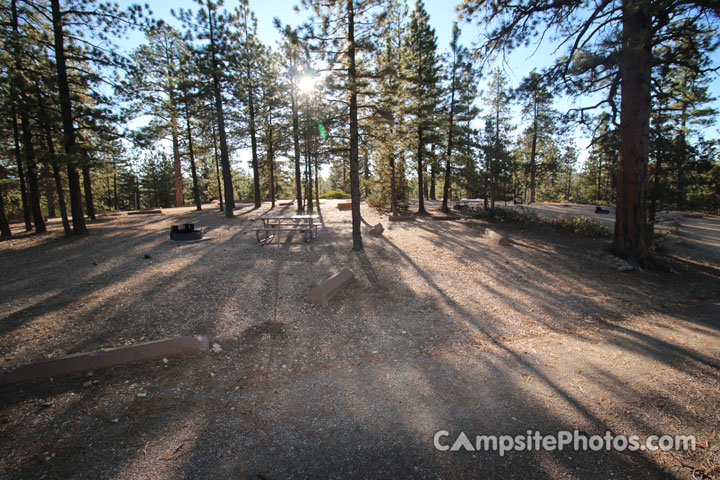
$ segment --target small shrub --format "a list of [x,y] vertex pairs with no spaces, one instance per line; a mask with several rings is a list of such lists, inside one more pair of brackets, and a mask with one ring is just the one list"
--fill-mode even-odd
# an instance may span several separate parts
[[609,228],[597,221],[588,217],[564,217],[557,220],[555,223],[560,229],[565,230],[580,236],[595,238],[609,237],[611,234]]
[[383,211],[386,209],[386,205],[382,200],[375,197],[371,195],[367,200],[368,206],[375,209],[379,211]]
[[498,208],[486,210],[481,208],[469,210],[468,215],[472,218],[486,221],[492,223],[511,223],[525,225],[531,225],[543,227],[549,227],[572,233],[576,235],[597,238],[607,237],[611,236],[611,232],[606,226],[595,220],[587,217],[569,217],[551,218],[540,216],[534,211],[528,208]]
[[344,199],[351,198],[351,195],[344,192],[338,191],[329,191],[319,196],[319,198],[324,199]]
[[487,221],[491,223],[509,223],[532,224],[540,223],[540,217],[532,210],[525,208],[497,208],[485,210],[481,208],[469,209],[469,216],[472,218]]

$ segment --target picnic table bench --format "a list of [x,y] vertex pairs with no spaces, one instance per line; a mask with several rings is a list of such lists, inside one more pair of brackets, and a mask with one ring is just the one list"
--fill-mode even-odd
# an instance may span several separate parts
[[315,220],[319,218],[317,215],[265,215],[255,218],[261,221],[264,225],[250,228],[256,233],[256,237],[259,243],[266,243],[281,232],[296,232],[303,233],[304,237],[306,243],[317,237],[317,230],[318,226]]

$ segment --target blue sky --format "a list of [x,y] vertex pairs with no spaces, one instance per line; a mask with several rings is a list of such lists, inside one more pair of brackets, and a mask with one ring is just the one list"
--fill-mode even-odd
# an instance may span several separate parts
[[[283,24],[298,25],[304,22],[309,14],[305,11],[295,12],[293,7],[299,4],[299,0],[249,0],[250,7],[255,13],[258,20],[258,33],[263,42],[274,47],[280,37],[273,25],[273,17],[279,17]],[[552,64],[554,47],[547,44],[536,50],[534,46],[517,50],[509,57],[505,68],[511,87],[516,87],[522,78],[534,68],[539,70]],[[450,42],[452,25],[457,18],[455,8],[456,2],[452,0],[425,0],[425,6],[438,38],[438,47],[440,52],[446,51]],[[170,13],[171,9],[187,9],[196,10],[199,6],[192,0],[175,0],[171,2],[160,0],[146,0],[155,18],[161,18],[172,24],[179,26]],[[460,22],[462,31],[461,42],[468,47],[479,38],[480,28],[473,23]],[[576,143],[581,155],[581,162],[588,156],[584,151],[590,139],[578,130],[576,137]],[[562,112],[584,102],[582,98],[578,101],[566,98],[556,100],[556,108]],[[138,32],[131,34],[129,39],[123,43],[123,47],[131,49],[145,40]],[[720,133],[717,127],[713,126],[705,132],[706,138],[720,138]],[[720,96],[720,80],[717,76],[710,90],[716,96]],[[233,9],[237,3],[232,0],[226,0],[224,8]],[[516,107],[515,123],[520,125],[519,107]],[[720,52],[716,52],[714,60],[716,64],[720,61]],[[125,6],[134,2],[122,0],[119,5]],[[412,9],[415,0],[407,0]],[[714,106],[720,109],[720,104],[716,101]]]

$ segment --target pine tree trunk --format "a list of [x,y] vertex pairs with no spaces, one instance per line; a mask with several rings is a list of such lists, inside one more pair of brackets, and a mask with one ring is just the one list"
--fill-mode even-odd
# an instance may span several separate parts
[[297,211],[300,214],[303,210],[303,204],[300,158],[299,131],[299,124],[297,100],[297,90],[295,72],[292,73],[291,97],[292,119],[293,140],[294,150],[295,183],[296,189]]
[[58,203],[62,221],[65,236],[68,237],[72,235],[72,232],[67,212],[63,190],[60,168],[56,161],[53,161],[53,165],[52,165],[56,191],[58,196]]
[[529,204],[535,202],[536,192],[536,157],[537,135],[537,101],[534,107],[533,130],[532,144],[531,148],[530,167],[530,197]]
[[218,193],[219,203],[220,207],[220,211],[224,211],[224,204],[222,187],[221,182],[221,176],[219,163],[217,143],[217,137],[215,127],[211,121],[211,128],[213,140],[214,162],[215,162]]
[[364,178],[364,196],[366,199],[369,195],[369,185],[370,171],[369,156],[367,147],[364,152],[364,166],[363,170]]
[[46,139],[46,143],[51,162],[55,187],[58,198],[58,206],[60,213],[65,236],[68,237],[72,235],[72,231],[70,225],[67,212],[63,190],[61,175],[52,134],[51,128],[48,124],[43,122],[42,126],[44,130]]
[[686,127],[687,125],[687,102],[682,102],[680,136],[680,142],[682,151],[678,158],[677,185],[677,208],[682,211],[685,207],[686,201],[686,171],[685,173],[687,158]]
[[70,94],[64,45],[63,28],[59,0],[51,0],[53,30],[59,97],[63,129],[67,167],[73,230],[74,235],[87,235],[87,229],[83,209],[79,175],[74,164],[74,160],[77,154],[75,132],[73,124],[72,103]]
[[314,157],[314,161],[315,187],[315,197],[316,203],[318,210],[320,209],[319,188],[319,171],[317,151],[316,150]]
[[500,152],[500,137],[499,132],[500,124],[499,119],[500,111],[500,107],[496,105],[495,117],[495,131],[493,159],[490,181],[490,195],[491,199],[489,208],[494,209],[496,200],[497,186],[498,181],[497,174],[499,170],[497,163],[499,160],[496,155]]
[[363,250],[363,245],[360,227],[361,225],[359,171],[359,146],[358,121],[356,63],[355,53],[356,47],[354,29],[354,0],[347,0],[347,37],[349,62],[348,75],[348,84],[350,96],[349,120],[350,138],[350,179],[352,210],[352,228],[353,250],[358,251]]
[[652,245],[652,238],[654,231],[657,207],[657,202],[660,188],[660,176],[662,164],[662,152],[660,149],[657,153],[653,177],[652,187],[650,193],[650,197],[651,199],[648,214],[648,240],[647,238],[648,245]]
[[650,17],[643,9],[645,3],[632,0],[623,0],[623,48],[620,68],[622,80],[621,95],[621,117],[615,228],[613,248],[615,254],[626,259],[631,263],[643,266],[649,261],[645,201],[649,135],[649,122],[651,107],[650,85],[652,52],[651,48],[652,26]]
[[483,202],[484,210],[487,211],[489,207],[488,202],[488,186],[490,166],[491,161],[489,156],[486,161],[487,162],[485,175],[483,177]]
[[312,213],[314,209],[313,200],[313,192],[312,163],[312,159],[311,146],[312,142],[310,139],[306,139],[306,166],[307,188],[306,202],[307,206],[307,213]]
[[30,197],[30,204],[36,233],[47,232],[40,204],[40,194],[38,182],[38,172],[32,140],[32,135],[29,118],[27,113],[21,112],[22,141],[27,171],[26,170]]
[[[13,54],[15,73],[11,86],[12,99],[15,106],[19,106],[19,113],[22,131],[22,140],[29,194],[29,205],[36,232],[41,233],[46,231],[45,225],[40,204],[40,194],[38,185],[37,168],[28,113],[24,82],[20,80],[20,76],[24,70],[22,62],[22,54],[20,42],[18,15],[16,0],[11,1],[11,17]],[[18,164],[20,174],[22,169],[20,160]],[[13,127],[17,129],[17,118]]]
[[82,165],[82,171],[83,181],[86,209],[89,219],[93,221],[96,219],[92,189],[92,185],[91,181],[90,170],[87,165]]
[[0,190],[0,236],[4,237],[8,237],[12,236],[12,235],[8,220],[6,215],[4,199],[4,193],[1,187]]
[[393,154],[391,154],[389,159],[390,171],[391,178],[390,179],[390,203],[391,215],[396,216],[398,215],[397,188],[396,183],[396,170],[395,159]]
[[445,213],[449,212],[448,202],[449,198],[451,177],[451,161],[453,149],[453,135],[454,109],[454,101],[456,86],[456,71],[455,64],[453,64],[452,78],[451,83],[451,93],[449,117],[448,130],[448,138],[446,156],[445,176],[443,190],[443,200],[441,210]]
[[219,82],[216,78],[214,82],[215,88],[215,100],[219,140],[220,144],[220,156],[223,180],[225,205],[225,216],[228,218],[234,218],[234,200],[231,169],[229,159],[229,154],[225,126],[225,121],[221,96],[219,89]]
[[259,165],[257,151],[257,144],[255,120],[255,113],[254,100],[252,92],[252,87],[250,79],[251,73],[249,61],[247,65],[248,87],[249,127],[251,143],[253,178],[254,188],[254,202],[255,208],[260,208],[262,203],[262,195],[260,185],[260,180]]
[[234,211],[235,205],[234,200],[232,180],[232,175],[229,158],[229,151],[227,141],[223,104],[216,52],[214,29],[215,16],[208,5],[208,11],[210,30],[210,41],[211,53],[213,90],[215,105],[215,112],[220,144],[220,154],[223,178],[225,203],[225,218],[234,218]]
[[174,117],[171,121],[171,132],[173,156],[174,179],[175,183],[175,207],[182,207],[184,204],[183,188],[182,169],[180,153],[177,123],[177,119]]
[[195,162],[190,116],[187,103],[185,103],[185,112],[188,146],[188,150],[191,169],[193,196],[197,211],[202,211],[202,203],[200,197],[198,184],[197,171]]
[[117,174],[117,168],[114,158],[113,160],[113,208],[114,210],[118,210],[118,195]]
[[418,125],[417,132],[418,139],[417,162],[418,190],[418,202],[419,200],[418,214],[425,214],[427,213],[424,206],[424,176],[423,153],[424,148],[423,129],[422,125]]
[[25,226],[25,231],[31,231],[32,227],[31,214],[28,199],[25,177],[20,144],[19,131],[17,120],[17,115],[15,112],[15,108],[13,106],[13,127],[14,149],[15,156],[20,186],[21,201]]
[[42,173],[47,209],[47,214],[48,218],[54,218],[56,217],[54,196],[53,192],[53,188],[50,169],[46,162],[43,166]]
[[603,158],[599,157],[598,162],[598,166],[597,187],[597,192],[596,199],[599,203],[602,197],[602,159]]
[[426,201],[430,198],[429,195],[428,187],[429,183],[427,180],[428,175],[427,168],[427,164],[425,164],[423,169],[423,173],[424,177],[423,182],[423,192],[424,198]]
[[436,200],[436,177],[437,177],[435,160],[430,165],[430,188],[428,198],[431,200]]
[[267,153],[269,172],[269,180],[268,184],[269,194],[271,201],[271,208],[275,209],[275,173],[274,156],[273,133],[271,125],[268,129],[268,136],[269,140],[267,146]]
[[347,178],[346,165],[344,159],[342,161],[342,167],[343,187],[343,192],[347,194],[348,189],[347,188]]

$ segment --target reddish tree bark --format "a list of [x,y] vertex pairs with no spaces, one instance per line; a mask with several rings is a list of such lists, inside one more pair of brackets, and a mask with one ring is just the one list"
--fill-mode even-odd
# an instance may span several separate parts
[[643,9],[643,3],[626,0],[623,4],[623,50],[620,67],[622,77],[620,127],[619,135],[620,141],[618,164],[618,176],[615,226],[613,248],[615,254],[626,259],[631,263],[643,266],[648,262],[649,256],[645,205],[646,177],[649,137],[649,123],[651,107],[650,89],[652,48],[652,35],[651,18]]

